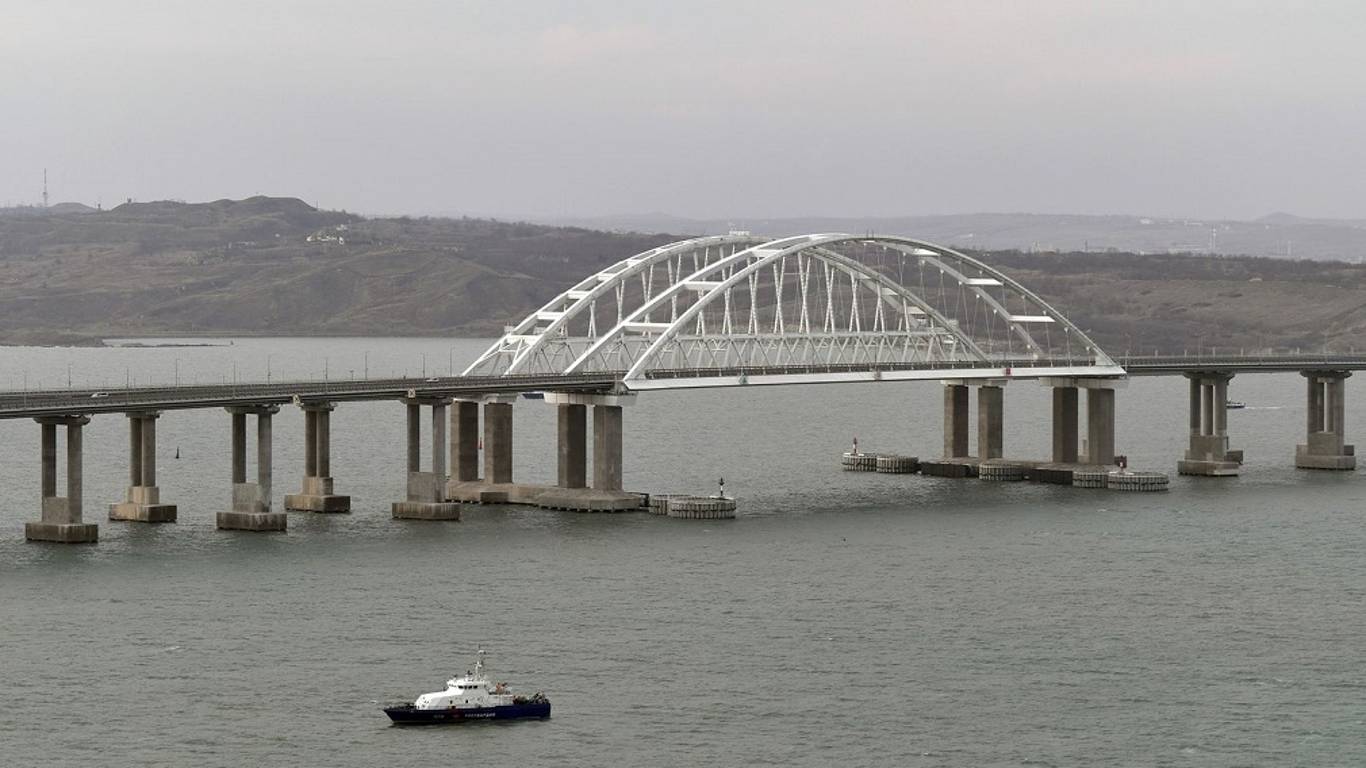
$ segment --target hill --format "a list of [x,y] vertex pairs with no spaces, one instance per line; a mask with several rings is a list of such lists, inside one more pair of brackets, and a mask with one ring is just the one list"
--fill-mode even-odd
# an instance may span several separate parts
[[669,240],[664,236],[618,235],[566,227],[548,227],[475,219],[367,219],[343,212],[320,211],[295,198],[254,198],[195,204],[164,202],[125,204],[107,211],[0,217],[0,316],[7,318],[0,333],[8,342],[136,335],[278,334],[491,335],[572,281],[625,255]]
[[[128,203],[109,210],[26,208],[0,218],[0,343],[71,343],[117,336],[290,335],[494,335],[572,283],[620,259],[677,238],[666,234],[621,233],[470,218],[368,218],[341,211],[322,211],[294,198],[256,197],[237,201]],[[976,251],[981,257],[1013,274],[1078,323],[1114,354],[1176,352],[1193,347],[1307,349],[1355,347],[1366,328],[1366,266],[1339,262],[1135,253]]]
[[608,230],[702,234],[744,229],[779,236],[811,232],[910,233],[927,240],[960,249],[1046,251],[1119,251],[1145,254],[1171,252],[1304,258],[1351,261],[1366,260],[1366,221],[1303,218],[1280,212],[1251,221],[1221,220],[1125,215],[1064,215],[1008,213],[978,213],[970,214],[868,218],[810,217],[769,219],[744,217],[725,220],[701,220],[651,214],[546,221]]

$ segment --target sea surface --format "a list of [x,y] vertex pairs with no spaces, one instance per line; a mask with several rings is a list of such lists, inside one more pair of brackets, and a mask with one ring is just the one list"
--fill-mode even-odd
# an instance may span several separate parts
[[[934,456],[941,448],[942,393],[936,382],[727,389],[645,394],[625,412],[625,484],[640,491],[712,493],[720,476],[741,504],[735,521],[682,521],[640,514],[588,515],[505,506],[467,507],[462,522],[392,521],[388,505],[404,493],[404,408],[396,403],[342,404],[332,417],[333,476],[355,506],[350,515],[291,514],[287,534],[216,531],[214,514],[229,507],[229,416],[220,410],[165,412],[158,425],[161,494],[180,508],[178,523],[158,526],[107,521],[104,506],[123,497],[127,468],[127,420],[100,415],[85,429],[85,518],[101,525],[98,545],[26,544],[22,522],[39,517],[38,428],[31,420],[0,423],[0,766],[764,766],[1366,766],[1366,475],[1294,470],[1294,444],[1304,438],[1304,381],[1297,375],[1243,375],[1229,392],[1250,407],[1229,413],[1229,433],[1248,459],[1238,479],[1173,479],[1170,493],[1144,494],[840,471],[839,456],[857,435],[862,449]],[[213,339],[208,347],[0,348],[0,387],[118,386],[149,383],[444,374],[472,360],[486,340],[342,339]],[[550,721],[419,729],[392,728],[375,702],[411,698],[467,670],[482,644],[496,680],[552,698]],[[1118,394],[1118,443],[1134,467],[1172,471],[1185,444],[1187,387],[1183,378],[1136,379]],[[1048,452],[1048,390],[1021,380],[1006,387],[1006,454],[1040,458]],[[516,478],[547,483],[555,476],[554,410],[538,401],[515,406]],[[301,483],[303,417],[287,406],[275,421],[275,503]],[[1365,397],[1354,379],[1348,384],[1348,434],[1366,441]]]

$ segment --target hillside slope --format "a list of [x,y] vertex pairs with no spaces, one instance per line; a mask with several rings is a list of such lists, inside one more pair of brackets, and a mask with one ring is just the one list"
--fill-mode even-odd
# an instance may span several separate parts
[[[132,203],[105,212],[68,208],[0,217],[0,343],[74,343],[116,336],[275,335],[494,335],[569,285],[615,261],[677,238],[476,219],[372,218],[316,209],[296,199],[259,197],[240,201]],[[1031,286],[1114,354],[1206,349],[1348,349],[1360,346],[1366,327],[1366,265],[1237,257],[1079,253],[1039,254],[1004,251],[979,254]]]
[[429,219],[367,219],[344,213],[319,211],[296,199],[254,198],[201,204],[167,203],[129,204],[105,212],[0,218],[0,337],[8,341],[139,335],[274,334],[377,334],[384,335],[493,334],[576,279],[619,258],[669,240],[667,236],[615,235],[587,230],[526,225],[483,220]]

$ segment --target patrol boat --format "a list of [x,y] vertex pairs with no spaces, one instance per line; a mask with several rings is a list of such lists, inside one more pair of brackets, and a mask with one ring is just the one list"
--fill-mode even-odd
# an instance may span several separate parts
[[487,675],[484,662],[485,650],[479,649],[473,671],[467,671],[465,676],[448,680],[444,691],[421,694],[414,702],[385,707],[384,711],[395,724],[408,725],[447,724],[473,720],[544,718],[550,717],[551,703],[542,693],[526,696],[512,694],[503,683],[492,684]]

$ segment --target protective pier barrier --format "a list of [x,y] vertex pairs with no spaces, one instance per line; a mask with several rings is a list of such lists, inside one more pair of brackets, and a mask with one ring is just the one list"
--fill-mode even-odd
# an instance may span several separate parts
[[1073,469],[1071,473],[1073,487],[1101,489],[1106,488],[1110,474],[1108,470],[1100,469]]
[[880,455],[876,457],[875,470],[880,473],[891,473],[896,474],[915,473],[919,471],[920,465],[918,457],[897,455]]
[[673,518],[690,519],[734,519],[736,510],[736,501],[732,498],[704,497],[680,495],[667,496],[663,503],[666,515]]
[[1151,492],[1168,490],[1169,478],[1165,473],[1148,471],[1137,472],[1111,471],[1106,481],[1108,489],[1122,491],[1128,491]]
[[845,452],[842,456],[842,466],[845,471],[876,471],[879,455],[874,453],[868,453],[862,452],[858,453],[850,452]]
[[992,461],[979,463],[978,470],[978,478],[985,481],[1024,481],[1029,469],[1028,465],[1014,462]]

